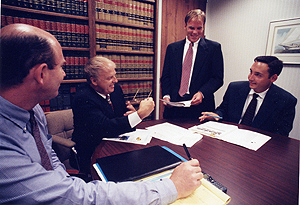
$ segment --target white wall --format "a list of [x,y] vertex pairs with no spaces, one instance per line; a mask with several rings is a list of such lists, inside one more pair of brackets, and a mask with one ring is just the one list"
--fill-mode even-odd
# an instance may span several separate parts
[[[266,46],[269,26],[269,22],[277,20],[281,20],[300,17],[300,0],[235,0],[208,0],[206,13],[207,17],[205,34],[207,38],[221,43],[224,57],[225,71],[224,85],[216,93],[216,105],[220,104],[229,82],[240,80],[247,80],[247,75],[255,57],[259,55],[265,55]],[[299,139],[300,131],[300,74],[300,65],[285,65],[281,74],[275,84],[283,88],[293,94],[298,100],[296,108],[296,116],[294,122],[294,127],[290,134],[290,137]]]

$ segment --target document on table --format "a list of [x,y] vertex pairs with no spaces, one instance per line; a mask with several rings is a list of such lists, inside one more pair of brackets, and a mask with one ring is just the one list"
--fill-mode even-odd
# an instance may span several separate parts
[[186,146],[191,147],[198,141],[202,139],[202,135],[198,133],[194,133],[191,131],[182,127],[166,122],[164,123],[163,123],[148,127],[146,129],[152,132],[152,137],[153,137],[169,142],[173,144],[180,145],[186,144]]
[[234,144],[256,151],[262,146],[269,140],[271,139],[271,137],[266,135],[262,134],[256,132],[243,129],[239,129],[238,126],[221,123],[213,121],[211,121],[189,128],[191,131],[215,138]]
[[115,138],[103,138],[103,140],[113,141],[117,141],[121,142],[137,144],[145,145],[149,143],[150,142],[152,138],[151,134],[153,134],[149,131],[144,129],[136,129],[136,131],[126,133],[122,134]]
[[168,104],[169,105],[176,107],[190,107],[191,105],[191,100],[187,101],[173,102],[166,101],[162,99],[159,99],[162,101]]

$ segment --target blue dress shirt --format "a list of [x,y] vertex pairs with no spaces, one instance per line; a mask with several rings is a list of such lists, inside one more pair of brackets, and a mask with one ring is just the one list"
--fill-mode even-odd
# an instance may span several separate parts
[[54,170],[48,171],[42,167],[40,156],[33,137],[28,130],[29,117],[29,112],[14,105],[0,96],[0,185],[1,189],[0,196],[0,203],[17,204],[96,204],[167,204],[176,200],[177,196],[176,188],[170,179],[165,179],[155,182],[126,182],[117,184],[112,182],[105,183],[100,181],[94,181],[86,183],[81,179],[76,177],[72,177],[65,171],[65,167],[59,160],[56,154],[52,148],[52,136],[48,134],[46,118],[39,104],[33,108],[39,126],[41,137],[51,161]]

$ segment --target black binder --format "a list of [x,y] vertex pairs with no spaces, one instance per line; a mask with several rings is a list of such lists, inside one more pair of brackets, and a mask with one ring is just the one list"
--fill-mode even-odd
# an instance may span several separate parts
[[95,164],[93,165],[96,170],[102,181],[111,181],[115,182],[132,181],[138,180],[151,175],[175,168],[177,166],[185,159],[180,156],[173,151],[166,147],[157,146],[150,147],[132,151],[110,156],[97,159]]

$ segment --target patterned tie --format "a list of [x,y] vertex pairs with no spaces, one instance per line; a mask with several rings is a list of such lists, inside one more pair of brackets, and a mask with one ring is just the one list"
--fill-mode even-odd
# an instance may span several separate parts
[[257,104],[257,100],[258,94],[254,93],[253,96],[253,97],[250,103],[247,108],[242,120],[240,124],[251,126],[252,122],[255,112]]
[[29,111],[30,115],[30,120],[32,134],[34,138],[41,158],[41,163],[43,167],[47,170],[53,170],[49,157],[43,144],[41,138],[38,125],[35,119],[33,110],[31,110]]
[[188,87],[190,75],[192,65],[193,53],[193,43],[190,43],[188,50],[186,54],[182,68],[182,70],[181,83],[179,92],[178,92],[181,97],[188,91]]
[[114,110],[113,105],[110,99],[110,96],[108,95],[106,95],[107,102],[109,103],[113,110]]

